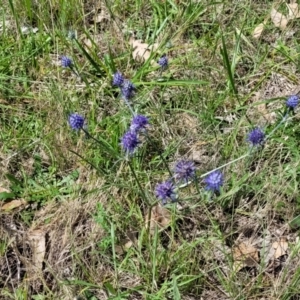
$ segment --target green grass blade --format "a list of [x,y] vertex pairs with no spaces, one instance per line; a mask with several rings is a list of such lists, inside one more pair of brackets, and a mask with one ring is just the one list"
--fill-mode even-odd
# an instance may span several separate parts
[[225,68],[227,72],[229,79],[230,84],[233,91],[236,96],[238,93],[235,84],[234,77],[232,71],[232,69],[228,55],[227,48],[224,37],[223,33],[222,35],[222,47],[220,51],[221,51],[221,55],[222,55],[225,66]]

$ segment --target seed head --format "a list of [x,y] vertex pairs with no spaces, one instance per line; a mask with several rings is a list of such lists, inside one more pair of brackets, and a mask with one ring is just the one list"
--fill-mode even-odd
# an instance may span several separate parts
[[121,145],[123,149],[126,153],[133,154],[133,153],[139,144],[140,142],[136,133],[131,131],[129,131],[125,133],[121,139]]
[[124,82],[121,88],[121,91],[122,95],[125,99],[129,99],[133,97],[134,93],[135,87],[129,80],[124,80]]
[[79,129],[83,128],[84,122],[85,121],[83,116],[79,114],[75,113],[74,113],[69,116],[69,124],[71,128],[75,130],[79,130]]
[[123,85],[124,79],[123,75],[118,71],[113,75],[113,85],[120,87]]
[[62,56],[61,59],[61,63],[62,67],[68,68],[66,67],[71,67],[73,63],[72,64],[72,59],[66,56]]
[[162,69],[166,69],[168,66],[168,59],[165,53],[158,61],[159,66],[160,65]]
[[130,130],[133,132],[137,133],[142,130],[146,129],[147,125],[149,125],[149,118],[145,116],[141,115],[137,115],[135,116],[134,116],[131,122]]
[[265,134],[264,133],[260,128],[256,127],[248,134],[248,138],[247,139],[252,145],[253,146],[257,146],[263,144],[265,138]]
[[172,200],[170,201],[176,201],[176,197],[175,188],[174,184],[169,180],[164,182],[163,182],[156,185],[155,190],[155,194],[157,198],[161,200],[163,204],[166,204],[168,198]]
[[216,170],[205,177],[204,181],[206,185],[205,189],[214,192],[219,192],[222,185],[223,185],[224,179],[223,174],[218,170]]
[[292,95],[290,96],[289,96],[286,102],[286,106],[290,109],[295,109],[299,102],[299,97],[296,95]]
[[190,161],[181,160],[176,163],[174,170],[175,178],[187,182],[190,180],[188,179],[193,179],[195,176],[195,167],[194,162]]

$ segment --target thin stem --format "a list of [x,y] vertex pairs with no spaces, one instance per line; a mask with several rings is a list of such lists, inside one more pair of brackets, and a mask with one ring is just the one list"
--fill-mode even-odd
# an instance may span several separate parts
[[84,76],[80,75],[80,74],[77,68],[73,65],[71,65],[70,68],[73,73],[74,74],[79,78],[88,86],[89,86],[89,83]]
[[249,152],[238,158],[234,160],[220,166],[214,169],[199,176],[199,178],[202,178],[217,170],[221,169],[238,161],[248,156],[249,154],[250,156],[251,151],[249,151]]
[[197,174],[195,174],[194,179],[194,181],[198,195],[200,192],[199,183],[198,179]]
[[84,161],[90,165],[95,169],[101,172],[105,175],[108,175],[108,173],[103,169],[96,166],[92,163],[86,159],[78,153],[70,149],[69,150],[70,152],[76,155],[82,159]]
[[[253,150],[257,150],[257,146],[256,148],[252,147],[249,152],[236,159],[233,160],[214,169],[210,171],[205,173],[198,177],[202,178],[217,170],[221,169],[238,161],[244,158],[245,158],[250,155],[253,151]],[[286,113],[283,117],[282,119],[274,129],[265,137],[264,141],[268,140],[281,125],[286,121],[288,117],[288,113]]]
[[131,106],[127,98],[125,97],[123,97],[124,101],[128,107],[133,116],[135,116],[136,115]]
[[138,178],[130,161],[128,159],[128,164],[135,179],[137,183],[139,188],[142,195],[142,196],[146,202],[147,205],[150,206],[150,204],[142,187]]
[[[161,152],[159,152],[159,155],[164,164],[167,169],[170,176],[171,177],[173,176],[171,171],[168,165]],[[147,132],[145,134],[146,139],[149,141],[152,146],[154,146],[154,144],[151,139]]]
[[282,119],[278,124],[268,135],[269,136],[266,136],[265,140],[269,139],[278,128],[287,120],[288,116],[288,111],[283,117]]
[[86,135],[88,137],[95,141],[97,143],[104,147],[110,154],[112,151],[112,149],[102,141],[95,138],[85,129],[82,127],[81,129]]

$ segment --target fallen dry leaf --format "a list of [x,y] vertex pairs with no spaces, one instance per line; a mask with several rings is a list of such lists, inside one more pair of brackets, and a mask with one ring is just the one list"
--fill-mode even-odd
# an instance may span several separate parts
[[237,272],[242,269],[242,268],[247,266],[250,267],[256,266],[259,261],[258,250],[249,243],[242,242],[237,246],[233,248],[234,270]]
[[252,36],[254,37],[252,38],[258,39],[261,35],[264,29],[265,25],[264,23],[260,23],[254,30]]
[[173,120],[176,125],[181,131],[195,134],[197,133],[198,125],[198,119],[195,117],[185,112],[181,113],[179,113],[174,115],[173,118]]
[[124,247],[125,249],[129,249],[132,245],[137,244],[137,232],[135,231],[129,231],[126,233],[127,237],[126,241],[124,243]]
[[282,14],[279,12],[274,8],[272,8],[271,13],[271,19],[275,26],[280,28],[281,29],[285,29],[287,25],[288,21],[287,17]]
[[88,48],[91,49],[93,45],[93,44],[90,39],[86,38],[83,40],[84,45]]
[[209,143],[205,141],[199,141],[192,145],[191,145],[190,149],[188,153],[188,159],[193,161],[197,163],[205,164],[208,163],[208,162],[210,158],[207,154],[207,147],[209,147],[210,146],[205,146]]
[[216,4],[214,5],[217,16],[221,14],[223,10],[224,6],[224,3],[216,2]]
[[288,244],[285,238],[282,238],[278,241],[276,241],[271,244],[267,243],[266,246],[267,251],[266,252],[262,251],[262,261],[263,259],[265,265],[268,266],[266,270],[268,272],[273,272],[276,267],[280,266],[281,263],[279,258],[287,254],[288,246]]
[[32,264],[33,264],[35,268],[34,269],[35,273],[38,270],[42,270],[46,247],[45,240],[45,232],[42,230],[36,230],[28,232],[28,238],[27,236],[32,252]]
[[142,43],[142,41],[140,40],[136,40],[133,38],[131,38],[130,41],[129,41],[134,50],[133,50],[132,54],[134,59],[136,60],[140,60],[144,61],[148,60],[151,54],[151,51],[155,51],[158,47],[158,44],[156,43],[151,46],[150,46],[146,43]]
[[95,23],[100,23],[105,20],[109,20],[109,15],[107,13],[106,14],[104,10],[101,10],[100,14],[96,15],[94,18]]
[[6,203],[0,207],[0,212],[1,210],[4,211],[9,211],[19,207],[23,205],[25,205],[28,203],[25,200],[21,199],[17,199]]
[[123,254],[130,248],[134,245],[136,245],[138,241],[137,238],[138,235],[136,231],[127,231],[126,236],[126,238],[122,240],[120,244],[119,245],[115,245],[115,250],[118,255],[122,255]]
[[171,220],[171,216],[169,211],[160,204],[155,205],[157,206],[152,207],[151,212],[150,221],[148,211],[147,214],[145,216],[145,220],[146,228],[148,228],[150,222],[150,233],[152,234],[154,233],[157,226],[161,228],[165,228],[170,224]]
[[276,259],[282,256],[287,254],[288,246],[288,244],[285,238],[281,238],[280,240],[273,243],[271,247],[274,253],[272,258],[275,259]]
[[256,106],[256,107],[261,116],[268,122],[271,124],[274,124],[276,121],[277,117],[276,113],[268,110],[266,103],[263,103]]
[[286,3],[287,7],[289,11],[288,18],[290,20],[297,18],[299,18],[300,16],[298,5],[297,3]]
[[7,189],[0,186],[0,193],[4,192],[9,193],[11,192]]

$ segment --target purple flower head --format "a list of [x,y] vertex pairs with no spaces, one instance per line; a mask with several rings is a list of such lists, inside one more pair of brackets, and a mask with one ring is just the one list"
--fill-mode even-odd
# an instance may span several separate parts
[[286,106],[290,109],[295,109],[299,102],[299,97],[296,95],[292,95],[289,97],[288,98],[286,102]]
[[188,182],[189,179],[193,179],[195,176],[195,167],[194,163],[195,162],[182,160],[177,162],[174,169],[175,177],[177,179],[182,180],[186,182]]
[[137,133],[142,130],[146,129],[147,125],[149,125],[149,118],[145,116],[141,115],[137,115],[135,116],[134,116],[131,122],[130,130],[133,132]]
[[72,66],[73,63],[71,58],[70,58],[66,56],[62,56],[61,59],[61,63],[62,67],[63,67],[67,68]]
[[176,197],[175,188],[174,184],[169,180],[164,182],[163,182],[156,185],[155,190],[155,194],[157,198],[161,200],[163,204],[166,204],[168,198],[172,199],[170,200],[172,201],[176,201]]
[[125,133],[121,139],[121,145],[124,151],[130,154],[132,154],[139,144],[140,142],[136,133],[131,131],[129,131]]
[[264,142],[265,136],[264,132],[259,128],[257,127],[251,131],[249,132],[247,140],[253,145],[251,146],[256,146],[260,145]]
[[221,187],[222,186],[224,182],[224,178],[222,173],[218,170],[216,170],[205,177],[204,181],[206,185],[205,189],[214,192],[219,192]]
[[158,61],[159,66],[160,65],[162,69],[166,69],[168,66],[168,59],[165,53]]
[[118,71],[113,75],[113,85],[120,87],[123,85],[124,79],[123,75]]
[[69,124],[71,128],[75,130],[79,130],[79,129],[83,128],[84,124],[84,120],[85,121],[83,116],[79,114],[75,113],[72,113],[69,117]]
[[133,97],[134,93],[135,87],[129,80],[124,80],[124,82],[121,88],[121,91],[122,95],[125,99],[129,99]]

